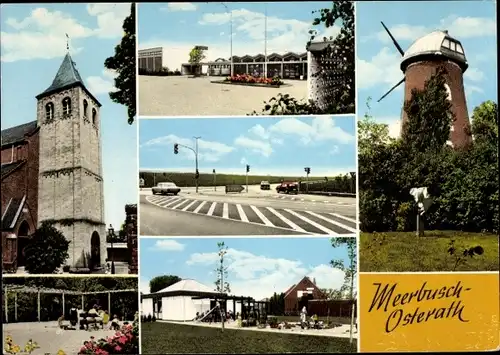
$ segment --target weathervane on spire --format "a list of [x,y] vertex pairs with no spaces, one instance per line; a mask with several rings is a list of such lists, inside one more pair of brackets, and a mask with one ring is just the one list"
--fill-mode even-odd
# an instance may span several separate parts
[[69,53],[69,37],[67,33],[65,33],[67,41],[66,39],[66,48]]

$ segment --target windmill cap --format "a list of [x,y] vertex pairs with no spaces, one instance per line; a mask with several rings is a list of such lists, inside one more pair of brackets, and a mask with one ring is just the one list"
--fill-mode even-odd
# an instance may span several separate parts
[[404,73],[407,67],[412,63],[427,60],[449,60],[459,65],[464,73],[468,66],[468,65],[463,48],[460,41],[450,36],[447,30],[436,30],[415,40],[411,46],[406,50],[401,61],[401,69]]

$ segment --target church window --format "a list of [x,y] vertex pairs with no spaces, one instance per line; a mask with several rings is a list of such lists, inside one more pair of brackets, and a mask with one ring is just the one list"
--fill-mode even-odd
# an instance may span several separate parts
[[97,119],[97,112],[95,108],[93,108],[92,111],[92,122],[95,126],[96,125]]
[[69,97],[65,97],[62,102],[63,106],[63,115],[70,115],[71,113],[71,99]]
[[88,109],[88,104],[87,100],[84,99],[83,102],[83,116],[86,117],[87,117]]
[[48,102],[45,107],[46,117],[47,120],[52,120],[54,117],[54,104],[52,102]]

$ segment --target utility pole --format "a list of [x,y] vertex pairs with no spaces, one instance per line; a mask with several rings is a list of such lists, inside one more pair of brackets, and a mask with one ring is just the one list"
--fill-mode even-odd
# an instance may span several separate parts
[[309,183],[308,185],[310,171],[310,167],[305,167],[304,170],[306,173],[306,193],[308,193],[309,187],[308,189]]
[[174,154],[178,154],[178,148],[181,147],[191,150],[194,153],[195,157],[195,179],[196,193],[198,193],[198,181],[199,177],[198,164],[198,140],[202,137],[193,137],[195,140],[195,148],[194,148],[184,145],[178,143],[174,143]]
[[233,56],[232,52],[233,44],[233,25],[232,16],[232,12],[231,10],[230,12],[228,7],[225,3],[221,3],[225,8],[227,13],[228,11],[230,15],[230,76],[233,76],[233,71],[234,73],[233,66]]
[[217,191],[216,188],[217,187],[216,182],[216,171],[217,170],[213,169],[213,173],[214,187],[214,191]]
[[247,164],[246,167],[246,193],[248,193],[248,174],[250,170],[250,165]]
[[198,141],[201,137],[199,136],[197,137],[193,137],[195,140],[195,179],[196,189],[196,193],[198,193],[198,181],[199,177],[198,164]]
[[268,77],[267,68],[267,28],[267,3],[264,3],[265,9],[265,24],[264,28],[265,42],[265,55],[264,72],[264,77],[266,78]]

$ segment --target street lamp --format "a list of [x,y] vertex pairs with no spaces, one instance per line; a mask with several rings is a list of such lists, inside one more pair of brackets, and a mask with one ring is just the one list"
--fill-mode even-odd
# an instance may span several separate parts
[[228,11],[230,15],[230,76],[233,76],[233,57],[232,50],[233,44],[232,39],[233,35],[232,30],[233,32],[232,25],[232,11],[229,11],[229,9],[227,5],[223,3],[221,3],[225,8],[227,13]]
[[109,226],[108,233],[109,237],[110,235],[111,253],[111,274],[115,274],[114,255],[113,243],[114,235],[114,229],[111,223]]

